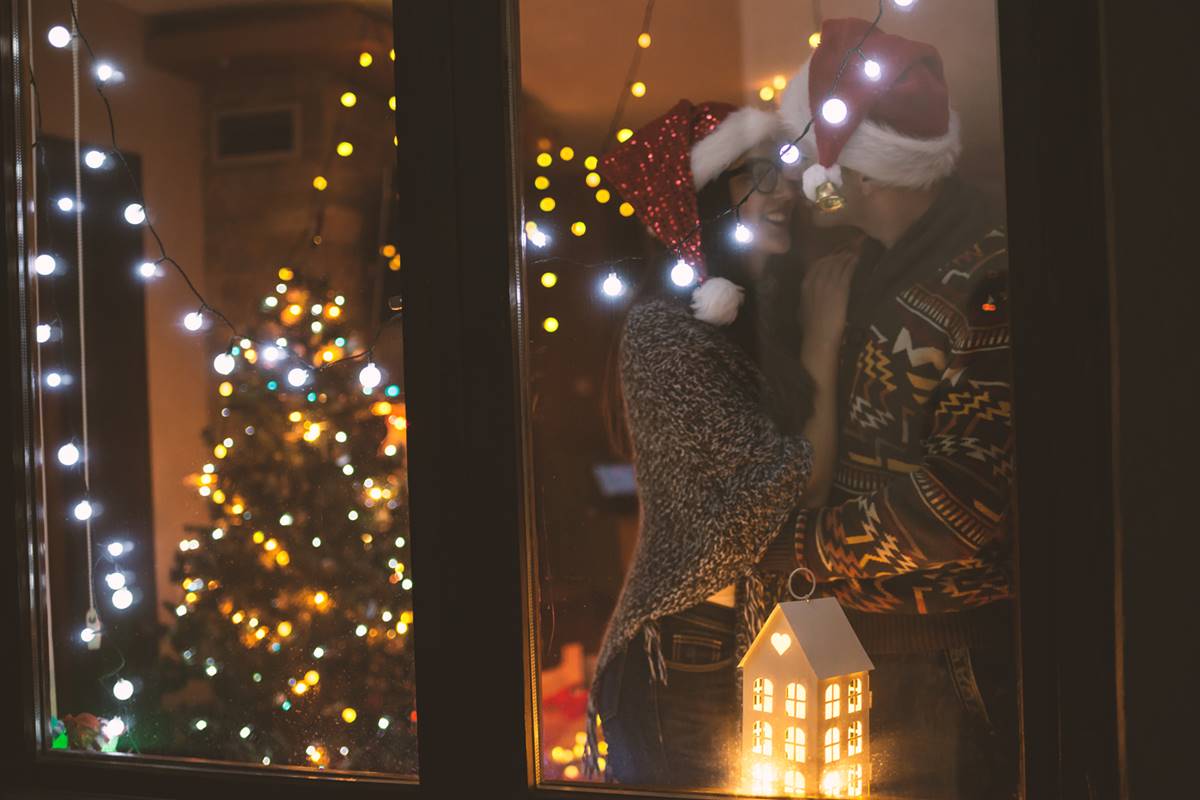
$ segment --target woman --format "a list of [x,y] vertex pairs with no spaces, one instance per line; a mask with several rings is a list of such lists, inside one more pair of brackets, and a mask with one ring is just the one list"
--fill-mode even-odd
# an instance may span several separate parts
[[679,259],[671,274],[678,285],[694,275],[702,281],[687,305],[678,294],[635,304],[626,318],[618,358],[624,417],[636,471],[641,512],[639,542],[601,648],[589,706],[589,763],[596,763],[594,724],[598,714],[607,744],[607,777],[622,783],[726,789],[731,779],[739,713],[735,659],[760,624],[770,598],[751,571],[776,550],[780,565],[791,562],[790,544],[776,542],[776,534],[806,491],[827,491],[834,456],[832,389],[852,265],[848,255],[817,262],[806,273],[797,299],[778,289],[787,265],[771,263],[792,250],[791,221],[796,192],[780,173],[776,116],[758,110],[683,101],[604,159],[599,170],[635,208],[649,231]]

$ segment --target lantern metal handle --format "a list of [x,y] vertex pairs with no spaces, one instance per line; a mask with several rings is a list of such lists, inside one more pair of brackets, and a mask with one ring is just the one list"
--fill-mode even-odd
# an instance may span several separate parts
[[[809,568],[801,566],[796,568],[789,574],[787,582],[787,588],[792,597],[797,600],[809,600],[813,595],[817,587],[817,582],[814,573]],[[811,582],[811,587],[807,593],[803,595],[797,594],[793,588],[793,580],[797,573],[805,573]]]

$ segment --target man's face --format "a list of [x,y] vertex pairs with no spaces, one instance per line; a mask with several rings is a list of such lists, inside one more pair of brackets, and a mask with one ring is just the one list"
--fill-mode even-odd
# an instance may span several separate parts
[[842,166],[842,186],[837,190],[844,202],[842,207],[835,211],[826,211],[814,203],[808,202],[814,224],[818,227],[826,228],[847,226],[858,227],[866,201],[862,174]]

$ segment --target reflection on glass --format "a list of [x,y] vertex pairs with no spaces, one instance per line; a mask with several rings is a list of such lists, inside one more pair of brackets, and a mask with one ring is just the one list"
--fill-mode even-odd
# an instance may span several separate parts
[[[407,425],[397,324],[387,302],[398,277],[390,20],[383,5],[274,5],[270,10],[206,9],[175,16],[147,4],[82,3],[78,19],[39,3],[31,27],[37,94],[35,323],[41,386],[36,447],[47,453],[40,504],[52,648],[49,748],[193,757],[255,764],[415,775],[416,749],[413,589],[406,464]],[[72,59],[77,50],[81,73],[81,142],[73,142]],[[121,151],[115,149],[96,84],[103,84]],[[44,34],[58,24],[67,37]]]
[[540,590],[538,703],[543,781],[582,780],[765,794],[963,798],[1010,795],[1016,790],[1017,736],[1012,626],[1012,440],[1004,189],[994,4],[944,0],[708,3],[555,3],[521,0],[521,164],[524,201],[525,300],[535,323],[527,330]]

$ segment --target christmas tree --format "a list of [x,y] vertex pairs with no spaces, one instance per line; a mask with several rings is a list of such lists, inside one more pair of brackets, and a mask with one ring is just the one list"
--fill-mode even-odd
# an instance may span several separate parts
[[213,457],[192,477],[200,494],[212,501],[212,526],[187,530],[171,575],[182,589],[170,641],[189,677],[186,748],[189,755],[245,761],[399,773],[416,772],[416,726],[405,452],[406,422],[398,385],[383,386],[381,372],[367,357],[341,361],[362,351],[345,298],[317,282],[301,282],[285,267],[273,292],[260,303],[255,330],[214,357],[221,411],[205,434]]

